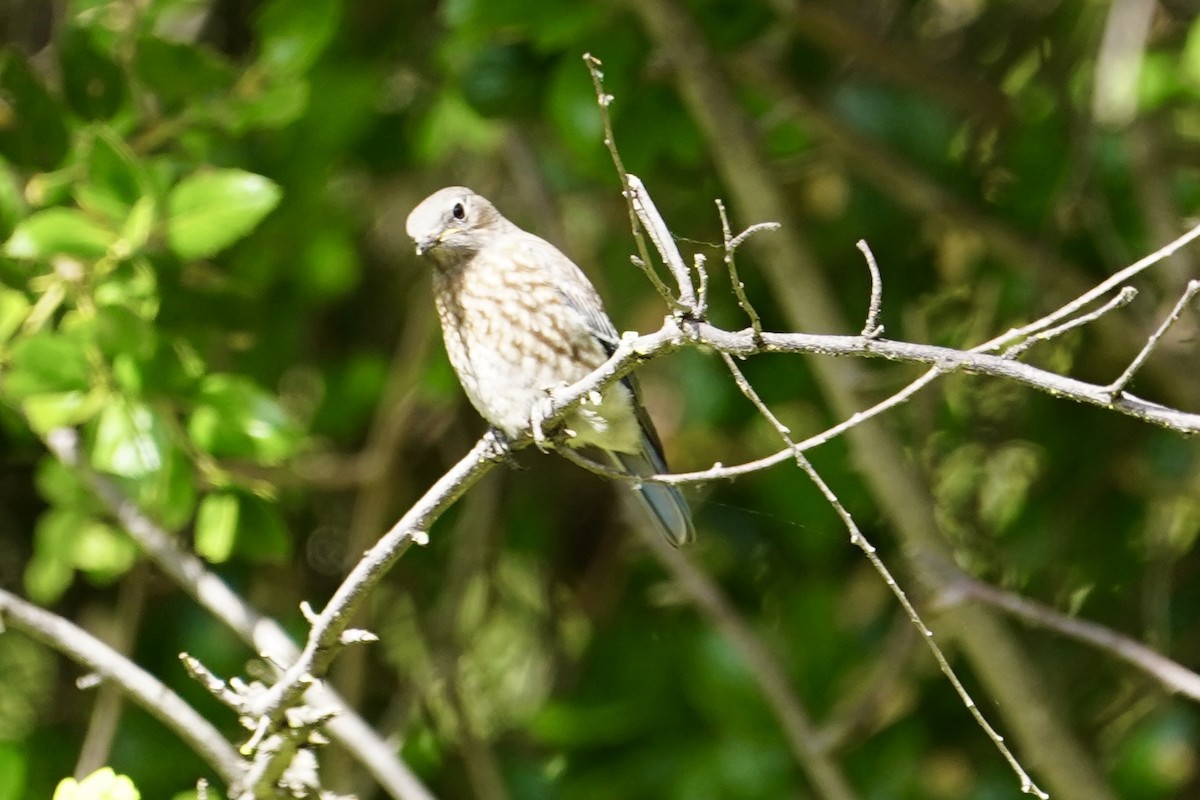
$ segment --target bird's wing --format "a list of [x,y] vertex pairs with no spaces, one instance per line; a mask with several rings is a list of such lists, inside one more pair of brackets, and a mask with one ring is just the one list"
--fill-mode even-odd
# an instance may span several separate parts
[[[520,246],[528,263],[537,263],[551,274],[557,290],[569,306],[581,315],[589,331],[603,346],[610,356],[619,344],[620,337],[613,323],[605,312],[597,291],[580,268],[556,247],[539,237],[522,231]],[[632,372],[621,379],[634,396],[633,410],[650,447],[665,471],[665,458],[662,443],[642,402],[640,387]]]
[[582,270],[555,246],[535,235],[522,232],[520,247],[527,262],[536,264],[550,274],[555,287],[569,307],[580,314],[589,332],[599,340],[610,354],[615,349],[619,341],[619,335],[614,325],[605,312],[599,295]]

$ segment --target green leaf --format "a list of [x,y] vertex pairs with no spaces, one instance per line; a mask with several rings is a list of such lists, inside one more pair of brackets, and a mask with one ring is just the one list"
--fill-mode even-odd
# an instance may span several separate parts
[[53,98],[20,55],[12,50],[0,53],[0,154],[19,166],[37,170],[52,170],[60,164],[68,152],[69,142],[65,111]]
[[211,563],[224,563],[235,553],[257,562],[277,562],[291,554],[291,542],[285,526],[275,506],[254,495],[235,491],[209,493],[202,501],[197,515],[195,527],[195,551]]
[[98,45],[89,29],[77,27],[68,27],[59,38],[58,48],[61,58],[63,91],[69,105],[79,116],[88,119],[106,119],[114,115],[124,102],[127,91],[124,72],[104,49]]
[[126,573],[136,560],[138,551],[134,543],[123,533],[75,508],[52,508],[39,518],[34,534],[34,555],[28,566],[25,578],[26,588],[32,598],[43,603],[54,602],[71,584],[76,570],[82,571],[90,580],[105,585]]
[[39,495],[47,502],[54,506],[62,508],[72,508],[89,512],[99,509],[93,492],[81,482],[79,475],[75,470],[52,457],[45,457],[40,460],[35,471],[34,480]]
[[27,758],[19,739],[15,742],[0,742],[0,800],[15,800],[27,796],[26,789]]
[[101,351],[112,358],[122,355],[140,359],[148,358],[155,352],[157,341],[157,332],[151,323],[125,305],[107,304],[97,308],[94,327],[95,339]]
[[258,20],[258,25],[262,64],[269,70],[291,76],[306,72],[326,48],[336,30],[342,5],[334,0],[271,0],[263,9]]
[[282,193],[276,184],[263,176],[235,169],[199,173],[183,180],[172,190],[169,203],[168,238],[172,250],[183,259],[195,259],[213,255],[249,233],[279,202]]
[[90,518],[76,509],[51,509],[41,515],[34,529],[34,553],[27,566],[24,578],[26,589],[31,599],[42,604],[54,603],[69,587],[74,576],[73,538],[87,523]]
[[73,552],[75,566],[97,585],[108,585],[128,572],[137,561],[138,548],[125,534],[105,523],[91,519],[78,532],[75,538]]
[[1200,87],[1200,18],[1196,18],[1190,25],[1185,42],[1179,57],[1179,75],[1193,87]]
[[132,402],[112,402],[100,414],[91,451],[91,463],[96,470],[131,478],[139,478],[159,471],[164,465],[164,452],[170,447],[169,428],[156,410],[144,404]]
[[91,260],[104,256],[117,239],[116,234],[77,209],[55,207],[37,212],[20,223],[4,246],[4,253],[12,257],[45,259],[57,255],[69,255],[84,259]]
[[198,555],[213,563],[222,563],[228,560],[233,550],[238,525],[239,507],[239,496],[232,492],[219,492],[207,495],[200,503],[195,524],[195,549]]
[[42,434],[61,427],[78,425],[91,419],[104,405],[108,396],[107,392],[98,387],[89,392],[75,391],[34,395],[25,399],[20,405],[32,429]]
[[152,197],[142,197],[131,208],[121,232],[121,241],[127,251],[131,253],[139,251],[146,245],[153,230],[155,219],[155,204]]
[[31,307],[30,302],[22,292],[0,285],[0,344],[9,340],[25,320]]
[[198,492],[196,478],[191,460],[181,447],[173,442],[165,449],[163,467],[151,476],[139,479],[130,487],[130,493],[143,508],[168,529],[179,529],[192,517]]
[[300,439],[300,431],[275,399],[248,379],[234,375],[211,375],[202,382],[198,405],[188,421],[188,432],[195,444],[206,452],[219,457],[250,458],[267,463],[278,462],[294,453]]
[[309,103],[310,93],[309,83],[305,80],[292,78],[282,78],[267,81],[257,87],[255,93],[233,99],[226,107],[230,130],[241,132],[255,128],[280,128],[292,123],[303,114]]
[[74,391],[84,392],[91,387],[91,369],[84,340],[79,335],[42,331],[21,339],[13,346],[8,367],[0,384],[5,394],[19,400],[37,394]]
[[156,93],[166,106],[173,109],[185,105],[196,106],[226,93],[236,80],[236,71],[221,56],[201,45],[188,45],[149,36],[138,39],[134,57],[134,68],[140,81]]
[[116,222],[123,222],[130,212],[131,207],[149,193],[148,183],[134,154],[125,143],[106,128],[95,128],[86,146],[86,177],[74,187],[75,197],[81,208]]
[[235,545],[235,553],[250,561],[261,563],[279,563],[290,557],[292,550],[291,537],[276,505],[256,495],[243,494],[241,498],[238,532]]

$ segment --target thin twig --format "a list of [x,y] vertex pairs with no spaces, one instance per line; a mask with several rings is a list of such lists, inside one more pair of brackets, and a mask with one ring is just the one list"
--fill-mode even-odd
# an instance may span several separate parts
[[1102,306],[1088,313],[1075,318],[1055,327],[1047,329],[1013,345],[1002,352],[1002,356],[1006,358],[1016,358],[1034,344],[1055,338],[1073,329],[1087,324],[1116,309],[1125,307],[1137,296],[1137,290],[1130,286],[1124,286],[1119,293]]
[[694,269],[698,277],[697,305],[694,313],[697,319],[706,319],[708,309],[708,275],[706,261],[706,256],[702,253],[696,252],[693,256]]
[[933,632],[927,627],[901,587],[829,487],[806,459],[799,459],[801,467],[815,483],[847,527],[851,536],[851,540],[866,556],[871,565],[884,581],[924,640],[943,674],[952,686],[977,724],[993,742],[996,748],[1008,763],[1019,779],[1021,792],[1046,800],[1050,796],[1037,786],[1016,758],[1002,737],[985,718],[975,702],[959,679],[934,638]]
[[1200,292],[1200,280],[1193,280],[1188,283],[1184,292],[1169,314],[1120,376],[1106,388],[1109,394],[1114,397],[1121,394],[1148,357],[1161,338],[1174,323],[1178,320],[1187,304]]
[[884,328],[878,321],[882,303],[882,279],[876,260],[866,240],[859,240],[856,245],[864,256],[871,276],[871,289],[869,307],[865,325],[861,333],[865,337],[875,339],[883,333]]
[[591,77],[601,116],[604,133],[604,143],[609,152],[621,183],[622,194],[625,199],[632,233],[637,251],[637,255],[631,257],[631,262],[645,273],[657,291],[673,309],[677,302],[666,285],[657,275],[644,238],[629,181],[629,176],[616,146],[609,108],[614,98],[604,90],[603,82],[602,61],[589,53],[585,53],[582,57]]
[[[75,774],[77,778],[88,775],[110,762],[112,746],[122,714],[123,696],[121,689],[109,681],[99,687],[76,763]],[[146,601],[149,570],[144,563],[139,563],[120,584],[117,591],[117,605],[106,625],[110,632],[106,637],[110,646],[118,653],[127,657],[132,651],[140,628]]]
[[[745,293],[745,287],[738,274],[735,257],[736,248],[732,234],[727,212],[722,200],[718,198],[715,202],[721,220],[724,255],[724,259],[730,277],[732,290],[739,305],[750,320],[752,329],[757,336],[761,336],[763,330],[760,318]],[[744,237],[738,236],[739,240],[744,241]]]
[[737,386],[771,424],[793,453],[797,464],[811,479],[837,513],[850,535],[851,542],[860,549],[891,591],[925,641],[941,670],[979,726],[992,741],[997,749],[1008,762],[1021,783],[1021,790],[1044,800],[1050,797],[1035,784],[1008,747],[1003,738],[986,719],[953,670],[933,635],[905,593],[836,495],[790,438],[790,431],[774,414],[759,396],[730,355],[722,352],[722,357]]
[[1200,223],[1179,237],[1127,267],[1119,271],[1066,304],[1041,318],[1019,328],[1013,329],[974,348],[974,352],[985,352],[997,349],[1051,326],[1059,321],[1072,315],[1096,299],[1106,294],[1118,286],[1125,283],[1134,276],[1163,260],[1200,236]]

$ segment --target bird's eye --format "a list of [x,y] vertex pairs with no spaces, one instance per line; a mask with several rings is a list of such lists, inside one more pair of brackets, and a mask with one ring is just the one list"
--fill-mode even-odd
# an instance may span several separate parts
[[465,215],[465,210],[464,205],[460,202],[456,202],[452,209],[452,214],[455,219],[460,220],[464,219]]

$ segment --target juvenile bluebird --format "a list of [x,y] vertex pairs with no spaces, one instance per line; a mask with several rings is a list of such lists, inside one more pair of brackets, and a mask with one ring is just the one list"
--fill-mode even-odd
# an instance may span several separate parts
[[[447,187],[427,197],[409,215],[405,229],[416,244],[416,252],[434,262],[433,289],[448,356],[471,403],[489,423],[511,438],[530,428],[532,416],[553,389],[579,381],[607,360],[618,344],[619,335],[604,310],[598,294],[581,269],[553,245],[509,222],[488,200],[465,187]],[[661,443],[642,404],[632,375],[606,388],[598,404],[585,404],[565,420],[571,447],[595,446],[606,453],[617,469],[634,476],[666,472]],[[663,535],[675,546],[691,541],[695,535],[689,508],[676,486],[648,482],[635,485],[634,491]]]

